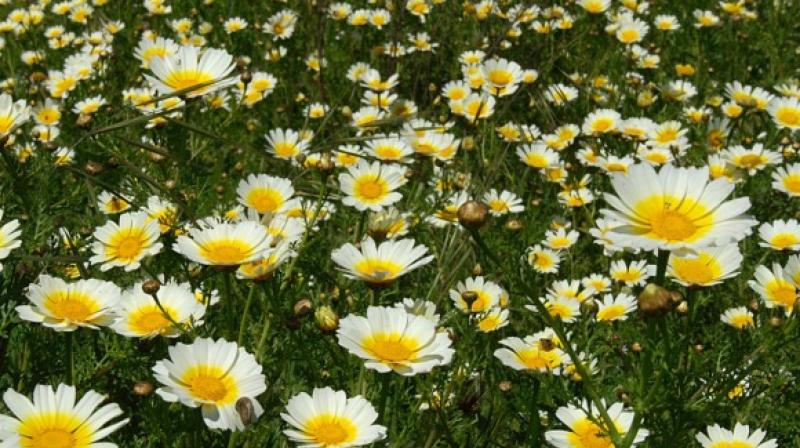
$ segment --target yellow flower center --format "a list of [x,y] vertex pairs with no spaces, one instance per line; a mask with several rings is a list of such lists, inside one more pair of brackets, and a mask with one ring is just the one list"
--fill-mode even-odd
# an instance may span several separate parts
[[248,207],[249,206],[256,209],[260,213],[275,212],[283,205],[284,201],[283,195],[278,191],[272,188],[254,188],[248,193],[247,198]]
[[149,48],[142,53],[142,57],[146,62],[150,62],[153,57],[165,57],[169,55],[168,49],[165,47],[160,47],[154,46]]
[[377,203],[389,193],[389,185],[385,180],[377,176],[369,174],[361,177],[356,180],[354,184],[354,190],[355,196],[363,202],[372,203]]
[[775,117],[780,124],[785,125],[791,127],[796,127],[800,126],[800,110],[794,108],[788,107],[784,107],[776,110]]
[[516,352],[516,356],[521,363],[529,369],[536,370],[551,370],[557,368],[562,362],[561,358],[556,350],[544,350],[538,347],[530,347]]
[[[205,72],[200,71],[196,69],[179,69],[170,73],[164,81],[164,84],[176,91],[179,91],[193,87],[198,85],[207,84],[215,80],[212,76]],[[209,86],[208,85],[191,90],[191,91],[187,93],[200,94],[207,90]]]
[[0,116],[0,135],[7,134],[11,129],[15,122],[11,116],[7,115],[5,116]]
[[37,115],[37,119],[41,124],[46,125],[52,125],[59,121],[61,116],[59,111],[51,108],[47,108],[40,111]]
[[790,283],[784,280],[778,279],[770,281],[766,288],[768,295],[771,299],[774,302],[778,305],[791,309],[794,305],[797,299],[797,292],[795,287]]
[[498,86],[504,86],[512,82],[513,76],[510,71],[498,69],[499,70],[493,70],[489,73],[488,78],[491,83]]
[[607,117],[602,117],[597,119],[593,122],[591,127],[594,132],[603,133],[609,131],[614,125],[614,119]]
[[776,235],[770,240],[770,244],[774,247],[778,249],[783,250],[795,245],[799,243],[800,241],[796,235],[792,233],[781,233]]
[[706,285],[718,279],[722,275],[722,270],[719,262],[708,254],[704,253],[694,258],[675,258],[673,261],[673,267],[676,277],[686,283],[693,285]]
[[712,444],[710,448],[754,448],[753,444],[745,441],[737,440],[730,441],[723,441]]
[[115,259],[130,262],[140,257],[144,249],[148,247],[148,238],[142,229],[136,228],[121,229],[112,237],[106,249],[106,256],[110,259]]
[[625,314],[625,307],[620,304],[612,304],[598,311],[597,315],[597,319],[601,321],[612,321],[617,319],[621,317]]
[[[171,322],[158,307],[156,304],[144,307],[136,311],[130,318],[130,326],[132,330],[142,336],[153,335],[163,332],[171,327]],[[174,321],[176,313],[170,308],[165,306],[164,309]]]
[[742,328],[753,326],[753,318],[750,314],[741,313],[743,314],[738,314],[734,316],[730,319],[730,324],[735,327],[739,329],[744,329]]
[[416,360],[416,353],[420,347],[419,343],[415,338],[396,333],[376,333],[365,337],[361,344],[364,349],[382,363],[389,364],[396,364]]
[[655,239],[670,241],[694,241],[707,233],[713,223],[713,213],[708,213],[706,207],[687,197],[682,199],[669,196],[654,195],[635,204],[634,211],[638,217],[637,221],[643,221],[647,224],[637,223],[633,225],[649,230],[650,236]]
[[295,156],[298,152],[298,148],[296,144],[288,142],[279,142],[274,145],[274,150],[276,154],[280,157],[285,158],[290,158]]
[[585,3],[584,7],[586,11],[595,14],[601,13],[605,10],[603,2],[598,0],[592,0]]
[[568,433],[568,439],[571,445],[577,448],[613,448],[614,446],[612,439],[606,435],[606,430],[602,428],[587,418],[583,417],[572,424],[572,433]]
[[742,156],[738,160],[738,165],[750,169],[752,169],[762,165],[763,163],[762,156],[755,154],[747,154]]
[[402,156],[402,151],[395,145],[379,145],[374,148],[375,155],[380,158],[393,160],[398,159]]
[[528,154],[525,159],[525,163],[530,166],[534,168],[541,169],[549,166],[549,162],[548,162],[547,158],[539,154]]
[[210,365],[200,365],[189,368],[183,375],[181,381],[195,398],[204,402],[212,402],[218,405],[223,405],[232,403],[239,397],[238,388],[234,379],[227,375],[225,371],[219,367]]
[[618,162],[609,162],[611,163],[607,163],[605,167],[607,171],[612,172],[627,172],[627,168],[628,168],[627,164],[622,163]]
[[332,414],[322,414],[314,417],[305,423],[305,433],[316,443],[322,446],[338,446],[355,440],[358,433],[358,428],[350,419]]
[[486,317],[480,321],[478,325],[480,330],[484,332],[489,332],[494,330],[498,328],[502,322],[499,314],[493,314]]
[[75,415],[71,413],[57,412],[47,412],[43,413],[34,413],[22,419],[15,431],[21,436],[19,446],[27,448],[80,448],[87,447],[92,441],[94,431]]
[[360,260],[355,264],[354,269],[357,273],[375,283],[383,283],[390,282],[398,276],[403,268],[396,262],[390,260],[371,258],[365,258]]
[[252,245],[244,241],[233,239],[223,239],[210,242],[200,248],[200,255],[212,264],[219,265],[235,265],[240,264],[246,261],[251,257],[253,249]]
[[563,303],[550,303],[546,305],[549,314],[554,317],[558,317],[563,320],[570,319],[573,315],[573,311],[570,307]]
[[56,319],[74,322],[84,322],[88,320],[90,316],[96,313],[100,308],[99,304],[91,297],[81,292],[73,292],[62,290],[49,295],[45,298],[44,302],[45,306]]
[[789,175],[783,178],[783,184],[786,190],[792,193],[800,194],[800,175]]
[[639,40],[640,34],[638,30],[632,28],[628,28],[620,31],[619,38],[624,43],[631,43]]

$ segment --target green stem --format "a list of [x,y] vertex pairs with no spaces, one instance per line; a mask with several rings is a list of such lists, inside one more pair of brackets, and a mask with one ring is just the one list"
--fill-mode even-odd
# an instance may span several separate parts
[[75,385],[74,378],[74,331],[72,331],[67,333],[67,384],[71,385]]
[[255,289],[256,289],[255,285],[250,285],[250,288],[247,297],[239,329],[237,341],[237,345],[241,346],[243,342],[245,330],[249,315],[249,311],[254,294]]
[[540,446],[541,430],[541,423],[539,414],[538,401],[541,382],[537,377],[533,376],[533,390],[532,399],[529,407],[531,428],[530,426],[531,434],[531,446]]
[[658,250],[657,263],[656,284],[663,287],[667,287],[664,283],[667,265],[669,257],[670,252],[665,250]]

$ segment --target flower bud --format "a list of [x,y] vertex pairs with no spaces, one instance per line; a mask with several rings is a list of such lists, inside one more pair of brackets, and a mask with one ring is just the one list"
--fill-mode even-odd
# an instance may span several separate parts
[[146,280],[142,285],[142,289],[146,294],[151,295],[155,295],[159,290],[162,284],[158,280],[154,279]]
[[478,229],[487,223],[488,217],[488,207],[484,202],[471,200],[466,202],[459,207],[457,213],[458,219],[461,225],[470,229]]
[[671,295],[666,289],[650,282],[640,294],[638,298],[638,303],[639,307],[644,313],[654,315],[666,310],[671,300]]
[[325,305],[320,307],[315,311],[314,315],[316,323],[322,332],[327,333],[333,333],[338,328],[339,322],[339,318],[337,314],[330,306]]

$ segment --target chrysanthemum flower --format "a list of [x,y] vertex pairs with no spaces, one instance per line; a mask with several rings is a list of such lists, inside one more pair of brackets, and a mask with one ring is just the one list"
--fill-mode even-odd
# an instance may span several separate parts
[[240,181],[236,191],[239,203],[254,210],[261,214],[274,214],[283,212],[288,202],[294,194],[294,189],[289,179],[261,174],[257,175],[251,174],[247,178]]
[[493,58],[483,62],[482,67],[483,75],[486,82],[483,87],[491,94],[500,97],[506,96],[514,93],[517,89],[522,77],[522,68],[515,62],[500,58]]
[[265,227],[259,223],[252,221],[244,221],[235,223],[217,222],[206,228],[189,228],[189,236],[183,235],[178,236],[177,241],[173,244],[172,249],[193,261],[205,265],[234,266],[260,259],[265,251],[270,247],[271,238]]
[[151,60],[155,57],[167,57],[176,54],[180,47],[171,39],[161,37],[157,37],[154,41],[143,36],[133,53],[141,62],[141,68],[148,68]]
[[740,330],[753,327],[754,325],[754,317],[752,312],[743,306],[741,307],[731,308],[726,310],[721,316],[721,321],[731,326]]
[[502,292],[502,288],[494,282],[485,280],[482,276],[471,278],[467,278],[464,282],[459,281],[455,289],[449,290],[449,295],[455,306],[463,312],[482,313],[494,307],[498,306]]
[[[21,233],[19,229],[19,221],[15,219],[3,224],[0,228],[0,260],[7,258],[11,251],[21,246],[21,241],[19,237]],[[3,209],[0,209],[0,219],[1,221],[4,213]],[[0,262],[0,273],[3,269],[3,265]]]
[[258,418],[263,412],[263,408],[255,398],[266,390],[265,376],[261,373],[262,368],[253,355],[235,343],[220,339],[197,338],[190,344],[179,343],[168,348],[169,359],[158,361],[153,368],[155,378],[164,386],[157,389],[156,393],[168,402],[179,402],[190,407],[201,407],[204,422],[209,428],[236,431],[244,430],[245,424],[236,409],[236,403],[243,399],[250,400],[255,412],[254,417]]
[[616,281],[621,282],[628,286],[636,286],[645,284],[647,279],[655,275],[656,269],[654,265],[647,265],[646,260],[632,261],[627,265],[624,260],[617,260],[611,263],[609,274],[611,278]]
[[290,249],[291,241],[283,240],[275,246],[271,247],[265,251],[260,259],[252,262],[245,263],[240,265],[236,272],[236,276],[241,279],[264,280],[269,279],[274,271],[278,269],[286,260],[296,255],[296,253]]
[[[608,434],[608,428],[598,425],[598,421],[605,425],[609,423],[602,420],[595,405],[584,402],[580,407],[570,406],[560,407],[556,412],[556,416],[563,424],[567,426],[568,430],[553,430],[545,432],[545,440],[556,448],[585,448],[606,447],[610,448],[615,446],[611,438]],[[614,403],[606,409],[618,433],[624,438],[626,434],[631,428],[635,414],[629,411],[625,411],[622,403]],[[649,436],[649,431],[643,428],[639,428],[632,440],[631,447],[641,443]]]
[[26,296],[33,305],[23,305],[15,307],[21,319],[42,324],[57,331],[73,331],[80,327],[96,328],[110,324],[114,318],[113,311],[120,298],[121,291],[114,283],[93,279],[85,279],[72,283],[68,283],[61,279],[42,274],[36,283],[29,284]]
[[709,182],[708,168],[678,168],[671,165],[664,166],[658,173],[649,165],[640,164],[631,166],[627,175],[615,174],[611,179],[616,195],[606,194],[605,199],[612,208],[601,210],[604,215],[623,224],[609,231],[606,236],[620,246],[636,249],[652,250],[656,249],[671,250],[683,248],[692,249],[738,241],[751,233],[751,228],[758,222],[743,214],[750,208],[749,198],[744,197],[726,201],[734,186],[721,179]]
[[800,196],[800,163],[796,163],[783,167],[779,167],[772,173],[773,183],[771,184],[773,188],[784,193],[785,193],[791,197],[796,197]]
[[339,344],[355,355],[365,360],[365,366],[381,373],[394,372],[406,376],[430,372],[434,367],[449,364],[455,351],[450,347],[452,343],[446,332],[437,332],[434,323],[427,318],[409,313],[404,309],[393,307],[381,307],[369,306],[366,317],[352,314],[341,320],[337,334]]
[[618,294],[616,297],[610,294],[606,294],[598,305],[598,310],[596,316],[596,320],[603,322],[621,321],[627,319],[629,314],[633,313],[637,308],[637,299],[629,294]]
[[529,370],[542,373],[549,373],[560,374],[564,365],[570,363],[569,356],[559,347],[561,342],[552,340],[550,332],[544,331],[526,337],[522,339],[518,337],[511,337],[501,340],[500,344],[506,347],[495,350],[494,354],[503,364],[516,370]]
[[104,190],[98,197],[97,204],[98,208],[105,214],[115,214],[123,212],[127,210],[131,207],[130,203],[131,199],[125,195],[115,194]]
[[750,427],[737,422],[732,431],[721,427],[717,424],[706,427],[706,433],[697,433],[696,438],[703,448],[721,448],[725,447],[738,448],[777,448],[779,443],[774,439],[764,441],[767,435],[765,431],[757,429],[751,433]]
[[403,140],[396,137],[381,137],[366,141],[366,153],[371,155],[381,160],[397,162],[406,162],[408,157],[412,155],[415,151]]
[[10,388],[2,395],[6,406],[14,416],[0,415],[0,445],[7,447],[53,448],[103,447],[116,448],[116,444],[102,440],[129,422],[128,418],[111,422],[124,413],[115,402],[100,406],[106,400],[105,396],[92,390],[87,391],[76,403],[77,394],[75,386],[59,384],[55,390],[49,385],[36,385],[32,400]]
[[236,81],[236,77],[228,77],[235,67],[232,56],[223,50],[210,48],[202,50],[190,45],[183,45],[175,53],[163,56],[157,55],[150,60],[150,69],[154,76],[145,74],[146,79],[163,95],[168,95],[181,90],[186,97],[197,97],[233,85]]
[[146,257],[158,254],[164,246],[157,241],[160,234],[159,222],[148,218],[147,212],[123,213],[119,220],[119,224],[111,221],[96,229],[93,235],[95,240],[92,245],[92,250],[94,254],[89,261],[93,264],[101,264],[101,270],[106,271],[114,267],[124,267],[124,271],[132,271],[139,268],[141,260]]
[[787,128],[791,130],[795,130],[800,129],[800,99],[796,98],[776,98],[771,101],[767,109],[777,127],[782,128]]
[[567,250],[573,246],[577,241],[579,234],[576,230],[571,230],[568,232],[563,227],[556,230],[548,230],[545,234],[545,244],[550,248],[556,250]]
[[10,134],[17,128],[28,120],[30,116],[31,108],[27,104],[25,100],[17,100],[16,103],[10,95],[4,93],[0,95],[0,138],[6,137]]
[[618,112],[612,109],[599,109],[589,114],[585,119],[582,128],[583,135],[598,135],[610,133],[617,131],[622,121],[622,117]]
[[740,145],[733,146],[722,151],[722,155],[730,164],[747,172],[752,175],[768,166],[777,164],[782,161],[782,157],[780,153],[765,149],[762,144],[758,143],[751,148],[746,148]]
[[359,395],[348,398],[344,391],[335,391],[329,387],[314,389],[311,395],[303,392],[292,397],[287,404],[285,413],[281,413],[281,418],[294,428],[283,431],[291,440],[305,447],[342,448],[367,445],[382,440],[386,437],[387,428],[374,424],[379,416],[369,401]]
[[115,310],[117,317],[110,327],[117,333],[127,337],[150,338],[157,336],[176,337],[181,334],[181,328],[176,328],[176,324],[184,328],[200,325],[205,312],[205,305],[195,299],[195,295],[188,283],[180,284],[172,280],[160,286],[156,294],[159,304],[155,302],[154,298],[142,291],[142,283],[137,283],[130,289],[123,292]]
[[497,307],[495,307],[480,315],[477,322],[477,328],[479,332],[487,333],[495,331],[509,324],[508,315],[509,317],[509,310]]
[[800,225],[796,219],[791,219],[787,221],[781,220],[776,220],[771,223],[764,223],[759,228],[760,246],[779,251],[787,250],[794,251],[800,250]]
[[558,272],[560,262],[561,258],[558,252],[547,248],[544,248],[538,244],[528,249],[527,256],[527,260],[530,266],[539,273],[554,273]]
[[332,251],[331,258],[340,268],[345,276],[349,278],[362,280],[370,284],[388,284],[412,270],[425,265],[434,259],[433,255],[426,256],[428,249],[423,245],[415,245],[414,239],[388,240],[378,245],[369,237],[362,241],[360,249],[349,243]]
[[576,3],[589,13],[594,14],[600,14],[606,11],[610,7],[611,1],[609,0],[580,0]]
[[347,172],[339,174],[338,179],[343,194],[342,203],[355,208],[360,211],[369,210],[378,211],[402,199],[402,194],[396,191],[400,187],[406,183],[405,169],[396,165],[385,165],[378,162],[370,163],[360,159],[355,166],[348,168]]
[[723,246],[701,249],[684,253],[671,253],[668,263],[667,273],[676,282],[686,286],[710,286],[718,284],[726,279],[734,277],[738,274],[743,258],[737,244],[729,244]]
[[766,266],[760,265],[757,266],[754,274],[754,280],[747,281],[750,288],[759,294],[767,308],[779,307],[784,309],[787,315],[792,312],[798,298],[797,283],[784,269],[780,264],[774,262],[771,272]]
[[558,164],[559,162],[559,157],[557,153],[543,144],[535,143],[531,145],[526,144],[517,149],[517,154],[523,162],[529,167],[541,170],[549,168]]
[[284,159],[291,159],[305,151],[308,146],[308,142],[300,138],[300,134],[292,129],[272,129],[266,137],[269,151],[279,158]]

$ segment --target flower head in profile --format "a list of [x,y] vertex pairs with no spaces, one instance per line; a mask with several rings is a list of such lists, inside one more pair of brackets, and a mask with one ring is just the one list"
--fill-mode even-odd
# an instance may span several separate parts
[[68,283],[61,279],[42,274],[36,282],[29,285],[26,295],[32,305],[19,305],[16,309],[21,319],[42,324],[57,331],[73,331],[80,327],[96,328],[110,324],[114,318],[113,311],[120,298],[120,289],[114,283],[93,279],[83,279],[73,283]]
[[237,223],[211,222],[206,226],[189,229],[189,235],[180,235],[172,246],[173,250],[200,264],[218,266],[235,266],[261,259],[265,251],[270,247],[271,237],[265,227],[256,221],[242,221]]
[[116,448],[116,444],[102,440],[129,422],[129,418],[113,421],[123,414],[120,408],[115,402],[100,406],[106,400],[105,396],[92,390],[87,391],[78,401],[75,386],[60,384],[55,388],[48,385],[37,385],[34,390],[32,400],[12,389],[6,390],[2,397],[6,406],[13,416],[0,415],[0,445],[8,447],[55,448],[99,447]]
[[706,248],[682,253],[671,253],[668,263],[667,273],[676,282],[686,286],[710,286],[718,284],[726,279],[734,277],[738,274],[743,258],[737,244],[729,244],[723,246]]
[[173,280],[161,285],[155,295],[158,300],[158,304],[153,297],[143,291],[141,282],[134,284],[132,288],[123,292],[115,310],[117,317],[110,327],[117,333],[127,337],[150,338],[161,335],[167,337],[178,337],[181,333],[181,329],[200,325],[206,310],[206,305],[196,300],[195,295],[188,283],[179,284]]
[[749,235],[757,221],[744,214],[750,207],[749,197],[726,200],[735,187],[721,178],[709,182],[708,168],[682,168],[666,165],[657,172],[648,164],[638,164],[630,167],[627,174],[616,173],[612,175],[612,185],[616,194],[606,193],[605,198],[610,207],[601,211],[606,217],[621,224],[604,235],[616,245],[632,249],[653,250],[657,249],[670,250],[685,248],[695,249],[738,241]]
[[409,313],[405,308],[369,306],[366,317],[352,314],[341,320],[337,334],[339,344],[355,355],[365,360],[365,366],[381,373],[393,371],[404,376],[412,376],[417,374],[430,372],[434,367],[449,364],[455,351],[451,347],[452,342],[446,332],[437,332],[435,325],[432,321],[424,316]]
[[0,138],[4,138],[10,134],[29,119],[31,112],[31,108],[27,104],[25,100],[20,100],[14,101],[10,95],[4,93],[0,95]]
[[[12,250],[21,246],[21,241],[19,237],[21,233],[19,229],[19,221],[15,219],[3,224],[0,228],[0,260],[6,259]],[[0,211],[0,221],[2,219],[4,212],[1,208]],[[3,269],[3,265],[0,262],[0,273]]]
[[204,422],[209,428],[235,431],[245,429],[245,424],[236,409],[237,402],[243,399],[249,400],[253,406],[255,419],[263,413],[263,409],[255,398],[266,390],[265,376],[261,373],[262,368],[253,355],[235,343],[220,339],[197,338],[190,344],[179,343],[169,347],[169,359],[158,361],[153,368],[155,378],[163,385],[155,392],[167,402],[179,402],[190,407],[201,407]]
[[495,350],[494,355],[505,365],[515,370],[530,371],[542,373],[561,374],[564,366],[571,363],[569,356],[561,349],[561,341],[557,340],[551,331],[545,330],[524,338],[514,337],[508,337],[499,342],[505,347]]
[[430,263],[434,259],[433,255],[426,255],[428,251],[424,245],[415,245],[414,239],[388,240],[377,245],[372,238],[368,237],[361,242],[360,248],[348,243],[332,252],[331,258],[340,268],[345,276],[349,278],[362,280],[368,283],[377,285],[390,283],[412,270]]
[[758,429],[751,432],[750,427],[737,422],[732,430],[723,428],[717,424],[708,426],[705,433],[697,433],[696,438],[703,448],[720,448],[724,447],[741,448],[777,448],[779,443],[774,439],[764,440],[767,436],[765,431]]
[[314,389],[311,395],[303,392],[292,397],[287,404],[285,412],[281,413],[281,418],[293,428],[283,431],[293,442],[309,447],[339,448],[361,446],[370,444],[382,440],[386,437],[386,427],[374,424],[378,415],[371,403],[361,396],[347,397],[345,391],[336,391],[328,387]]
[[[624,438],[631,429],[634,417],[634,413],[630,411],[625,411],[622,403],[615,403],[608,407],[607,412],[613,422],[606,422],[600,417],[600,413],[595,405],[584,402],[579,408],[572,405],[561,407],[556,411],[556,417],[569,429],[565,430],[553,430],[545,432],[545,440],[556,448],[585,448],[606,447],[610,448],[615,446],[610,436],[608,428],[600,425],[613,424],[618,434]],[[641,443],[648,437],[649,433],[647,429],[639,428],[633,437],[631,446],[635,446]]]
[[174,54],[156,55],[150,59],[149,64],[152,75],[145,74],[146,78],[163,96],[180,92],[187,97],[197,97],[226,87],[235,84],[237,78],[228,76],[234,69],[233,57],[225,51],[211,48],[207,49],[201,49],[191,45],[184,45],[177,49]]
[[124,213],[119,218],[119,224],[109,221],[104,225],[96,229],[93,236],[95,240],[92,245],[92,250],[94,254],[89,261],[93,264],[101,264],[101,270],[106,271],[114,267],[123,267],[125,271],[132,271],[140,267],[140,262],[146,257],[158,254],[164,246],[158,240],[160,233],[159,222],[150,218],[146,212]]

